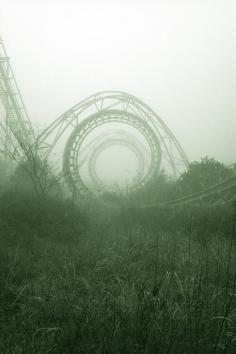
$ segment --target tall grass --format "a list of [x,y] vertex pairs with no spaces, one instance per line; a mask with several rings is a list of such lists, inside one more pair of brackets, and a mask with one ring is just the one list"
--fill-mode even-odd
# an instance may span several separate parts
[[129,206],[110,209],[103,206],[89,209],[90,217],[70,203],[48,199],[43,205],[44,215],[38,222],[38,206],[32,200],[27,203],[19,197],[7,195],[0,208],[0,230],[1,234],[0,265],[1,269],[0,278],[1,291],[0,300],[0,353],[196,353],[236,353],[236,300],[235,217],[233,209],[223,208],[206,212],[203,206],[190,210],[184,207],[182,211],[160,209],[140,212]]

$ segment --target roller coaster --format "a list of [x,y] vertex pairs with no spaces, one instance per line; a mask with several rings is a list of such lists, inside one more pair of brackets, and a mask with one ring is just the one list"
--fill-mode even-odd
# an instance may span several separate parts
[[[137,171],[129,190],[134,191],[141,189],[158,174],[161,169],[165,169],[176,178],[189,166],[188,158],[173,133],[161,118],[145,103],[135,96],[119,91],[107,91],[97,93],[83,100],[66,111],[41,132],[38,137],[39,147],[44,157],[49,158],[56,149],[64,144],[64,149],[62,159],[62,168],[64,179],[71,192],[81,197],[98,195],[96,191],[106,190],[106,185],[97,172],[96,164],[103,151],[114,146],[123,146],[135,156],[137,163]],[[14,149],[18,154],[20,149],[17,143],[19,139],[33,145],[36,135],[26,109],[18,86],[10,64],[10,61],[2,40],[0,39],[0,129],[2,146],[0,151],[4,155],[6,150]],[[235,194],[236,186],[236,176],[221,183],[194,194],[188,195],[165,203],[174,206],[189,203],[212,197],[220,198],[227,193]],[[156,207],[157,203],[142,206],[146,208]]]

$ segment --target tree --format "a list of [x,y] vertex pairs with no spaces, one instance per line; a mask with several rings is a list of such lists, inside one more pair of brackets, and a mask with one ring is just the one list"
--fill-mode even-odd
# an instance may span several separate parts
[[32,189],[38,197],[43,196],[49,193],[53,188],[57,187],[59,190],[60,183],[62,176],[56,173],[52,167],[49,163],[47,159],[43,154],[40,146],[40,142],[39,135],[34,137],[30,139],[27,139],[19,133],[14,132],[14,145],[10,147],[5,146],[4,152],[6,157],[15,162],[17,166],[14,173],[11,178],[11,183],[18,184],[22,187],[28,189]]
[[136,191],[134,191],[132,195],[133,199],[139,203],[144,203],[148,204],[155,203],[159,203],[164,202],[171,199],[176,195],[172,194],[174,193],[175,182],[171,177],[166,174],[164,170],[161,170],[145,185],[140,189]]
[[177,184],[181,192],[185,194],[197,192],[208,187],[218,184],[234,176],[234,172],[232,168],[226,166],[222,163],[214,159],[215,158],[203,157],[200,162],[196,161],[191,163],[188,170],[182,174]]

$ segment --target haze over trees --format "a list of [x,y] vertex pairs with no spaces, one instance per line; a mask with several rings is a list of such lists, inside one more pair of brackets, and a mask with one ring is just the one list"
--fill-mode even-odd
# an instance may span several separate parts
[[[9,181],[1,177],[0,211],[0,232],[1,236],[0,263],[1,270],[0,277],[1,290],[0,301],[0,352],[5,353],[107,353],[227,353],[234,353],[236,336],[235,320],[236,266],[234,254],[236,250],[235,240],[236,210],[233,204],[228,202],[209,208],[204,202],[175,208],[164,207],[163,203],[184,193],[193,193],[234,175],[234,169],[208,157],[190,164],[189,169],[176,181],[169,178],[163,170],[140,194],[123,196],[111,195],[101,202],[93,201],[76,204],[65,196],[59,179],[53,180],[54,185],[58,185],[58,193],[51,193],[51,189],[37,190],[34,179],[42,176],[51,184],[51,173],[49,165],[40,163],[39,159],[19,163]],[[144,201],[161,203],[150,209],[138,209]]]

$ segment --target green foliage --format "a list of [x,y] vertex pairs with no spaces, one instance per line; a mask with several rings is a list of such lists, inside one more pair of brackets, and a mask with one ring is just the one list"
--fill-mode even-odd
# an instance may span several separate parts
[[8,231],[16,233],[21,238],[26,236],[30,239],[34,236],[38,237],[53,238],[57,239],[58,241],[79,238],[88,223],[87,218],[84,213],[69,200],[54,198],[50,196],[46,196],[39,198],[33,193],[26,193],[25,190],[16,192],[15,190],[10,190],[0,197],[0,222],[7,227]]
[[69,200],[47,194],[38,195],[30,188],[23,188],[19,180],[25,178],[25,171],[18,168],[14,176],[16,188],[11,184],[6,192],[0,196],[0,330],[0,353],[6,354],[83,353],[119,354],[142,353],[205,354],[236,353],[236,257],[236,206],[229,203],[211,206],[206,202],[188,206],[168,207],[160,206],[141,209],[137,207],[145,200],[151,202],[167,200],[175,195],[177,186],[186,180],[186,190],[200,187],[191,182],[203,170],[201,177],[205,187],[208,183],[207,170],[214,165],[214,171],[222,171],[221,179],[228,177],[228,169],[214,161],[204,160],[194,164],[178,183],[169,180],[163,173],[139,194],[127,196],[104,195],[107,204],[92,200],[80,201],[80,208]]
[[144,186],[133,193],[129,194],[128,199],[132,200],[134,204],[147,204],[156,202],[160,203],[167,200],[173,199],[175,196],[175,189],[176,181],[172,178],[167,175],[164,170],[162,170]]
[[190,164],[188,171],[182,174],[177,187],[181,193],[188,194],[193,193],[222,182],[228,179],[233,176],[234,176],[234,172],[232,168],[227,167],[222,163],[212,158],[204,157],[206,158],[202,158],[200,162],[196,161]]
[[56,196],[61,196],[62,194],[60,183],[60,177],[53,170],[52,166],[45,160],[35,159],[34,164],[26,160],[17,165],[15,169],[13,174],[11,175],[9,183],[10,183],[9,189],[11,190],[14,189],[20,191],[24,191],[27,193],[35,193],[38,197],[49,194]]
[[8,178],[6,171],[6,164],[10,165],[12,169],[13,167],[13,163],[9,161],[7,162],[3,159],[5,158],[0,158],[0,193],[1,193],[5,186],[7,182]]
[[10,147],[4,146],[4,152],[5,156],[11,163],[14,162],[16,166],[15,170],[11,179],[11,187],[18,188],[19,190],[23,189],[27,192],[33,192],[39,198],[53,192],[53,194],[60,192],[60,183],[61,176],[55,173],[55,172],[44,153],[41,145],[40,134],[35,133],[27,138],[19,132],[14,131],[14,137],[16,140],[16,145]]
[[176,180],[169,178],[163,170],[144,187],[144,188],[137,192],[132,194],[129,198],[142,205],[145,204],[160,203],[173,200],[183,196],[195,193],[225,181],[236,175],[235,169],[235,165],[228,167],[213,158],[206,157],[201,159],[201,161],[196,161],[190,164],[188,170],[185,172]]
[[191,210],[184,207],[180,210],[159,208],[148,212],[119,208],[112,211],[103,207],[103,214],[98,217],[97,209],[90,209],[90,223],[83,223],[82,213],[70,201],[61,201],[48,198],[38,203],[38,197],[8,194],[0,199],[0,231],[1,235],[0,264],[1,269],[0,278],[1,289],[0,304],[0,353],[7,353],[128,353],[236,353],[236,318],[234,309],[236,305],[235,277],[236,261],[233,255],[236,251],[235,238],[235,217],[233,208],[224,207],[208,210],[201,206]]

